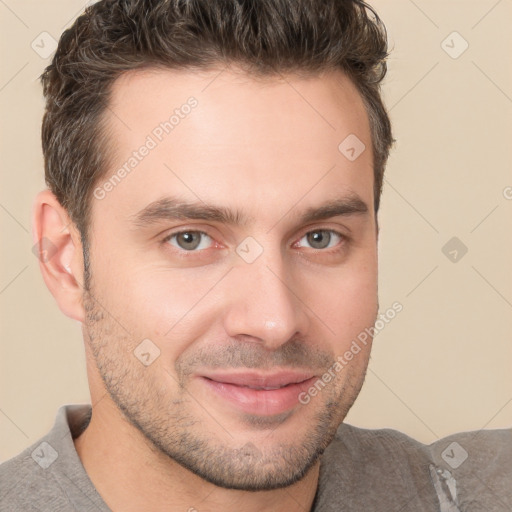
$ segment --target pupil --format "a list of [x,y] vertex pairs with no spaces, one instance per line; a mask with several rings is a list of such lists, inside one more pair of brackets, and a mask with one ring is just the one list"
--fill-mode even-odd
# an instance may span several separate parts
[[318,231],[309,234],[309,242],[313,247],[318,248],[324,248],[328,246],[330,239],[330,234],[324,231]]
[[[181,233],[182,244],[183,248],[188,249],[193,249],[197,247],[199,243],[199,241],[196,233],[188,232],[184,232],[186,233]],[[196,238],[195,240],[193,239]]]

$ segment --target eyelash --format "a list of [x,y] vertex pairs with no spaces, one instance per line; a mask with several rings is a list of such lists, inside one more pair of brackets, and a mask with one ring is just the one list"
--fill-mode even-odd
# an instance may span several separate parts
[[[328,232],[340,238],[339,242],[334,247],[322,249],[318,249],[310,248],[314,251],[318,251],[327,254],[331,254],[339,252],[341,248],[348,240],[347,236],[333,229],[322,228],[309,231],[303,234],[298,241],[301,240],[309,234],[320,232]],[[162,241],[162,244],[166,244],[172,239],[183,233],[195,233],[204,235],[214,241],[214,239],[204,231],[188,229],[184,229],[167,235]],[[195,254],[198,254],[208,249],[194,250],[188,251],[178,247],[173,246],[176,251],[185,257],[189,257]]]

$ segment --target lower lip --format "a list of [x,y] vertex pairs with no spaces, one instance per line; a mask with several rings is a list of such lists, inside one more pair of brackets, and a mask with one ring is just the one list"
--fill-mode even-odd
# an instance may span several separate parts
[[201,380],[218,395],[235,405],[239,409],[246,413],[264,416],[276,415],[288,411],[299,403],[299,394],[306,391],[314,380],[314,377],[299,383],[290,384],[281,388],[273,390],[259,390],[227,383],[214,381],[201,376]]

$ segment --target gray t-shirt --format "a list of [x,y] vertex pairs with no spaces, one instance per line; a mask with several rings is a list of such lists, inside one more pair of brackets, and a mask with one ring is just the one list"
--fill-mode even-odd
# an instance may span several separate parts
[[[424,445],[399,432],[389,429],[370,430],[342,424],[339,428],[336,436],[321,458],[320,477],[313,512],[417,512],[512,512],[512,429],[459,433],[440,440],[430,445]],[[15,457],[0,465],[0,511],[49,511],[54,512],[85,511],[106,512],[110,510],[91,482],[76,452],[73,441],[87,426],[91,410],[90,405],[68,405],[60,408],[53,427],[49,433]]]

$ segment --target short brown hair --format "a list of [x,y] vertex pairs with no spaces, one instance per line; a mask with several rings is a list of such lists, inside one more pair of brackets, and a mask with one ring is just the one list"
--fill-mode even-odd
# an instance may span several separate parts
[[46,103],[42,127],[42,139],[46,182],[79,230],[86,255],[93,186],[108,172],[109,146],[102,122],[108,103],[112,84],[123,72],[150,67],[207,69],[219,64],[236,64],[249,74],[271,76],[282,72],[313,73],[340,68],[352,79],[363,99],[370,122],[373,154],[375,210],[378,210],[385,166],[392,143],[391,125],[380,95],[380,83],[386,74],[387,40],[385,28],[375,11],[362,0],[101,0],[88,8],[61,37],[53,60],[41,76]]

